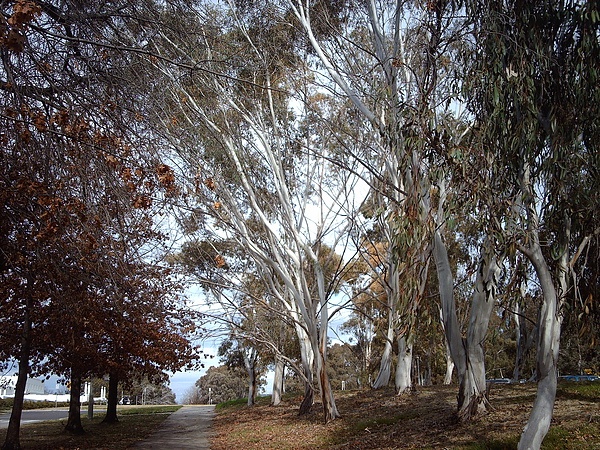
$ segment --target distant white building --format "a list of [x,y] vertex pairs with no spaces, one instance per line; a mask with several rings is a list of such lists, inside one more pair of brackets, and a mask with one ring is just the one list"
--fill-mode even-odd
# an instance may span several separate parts
[[[16,384],[17,380],[17,376],[0,376],[0,398],[9,398],[14,397]],[[26,383],[25,394],[43,395],[45,392],[44,381],[36,379],[28,378]]]

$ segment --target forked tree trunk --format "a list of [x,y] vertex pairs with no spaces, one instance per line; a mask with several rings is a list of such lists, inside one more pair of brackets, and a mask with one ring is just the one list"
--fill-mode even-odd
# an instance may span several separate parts
[[282,399],[283,389],[284,371],[285,365],[283,359],[276,355],[275,358],[274,376],[272,394],[271,402],[271,406],[276,406],[280,404]]
[[326,370],[327,366],[327,337],[322,335],[319,344],[319,349],[316,362],[317,368],[317,373],[319,380],[320,393],[324,411],[324,419],[325,423],[340,417],[335,401],[332,390],[329,377]]
[[252,406],[255,404],[255,400],[257,389],[256,364],[256,359],[255,355],[248,355],[244,352],[244,362],[245,366],[248,376],[248,393],[247,406]]
[[109,380],[107,406],[106,415],[102,422],[103,423],[113,424],[114,423],[118,423],[117,409],[118,399],[118,384],[119,380],[117,374],[109,374]]
[[65,431],[77,435],[84,434],[84,431],[81,420],[81,409],[80,400],[82,380],[81,375],[73,371],[72,370],[71,379],[71,387],[68,419],[65,427]]
[[29,362],[31,347],[31,329],[32,331],[31,318],[32,300],[28,298],[25,305],[24,314],[23,332],[21,339],[21,350],[19,360],[19,368],[15,390],[12,409],[5,440],[1,450],[16,450],[20,448],[20,424],[23,407],[27,379],[29,372]]
[[444,328],[452,357],[456,367],[459,385],[458,402],[458,416],[461,421],[466,421],[487,409],[483,344],[494,302],[495,285],[500,269],[492,250],[489,246],[483,249],[471,306],[469,326],[466,339],[462,338],[456,312],[456,307],[453,295],[453,278],[446,249],[439,232],[434,233],[434,255],[439,282]]
[[411,336],[402,336],[398,338],[398,359],[395,377],[395,382],[396,394],[401,394],[409,391],[412,386],[411,380],[412,362],[413,340]]

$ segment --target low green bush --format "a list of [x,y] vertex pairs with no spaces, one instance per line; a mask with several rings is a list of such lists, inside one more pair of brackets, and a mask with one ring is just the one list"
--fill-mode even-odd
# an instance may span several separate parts
[[[63,407],[67,407],[70,405],[66,402],[59,402],[57,403],[49,401],[35,401],[25,400],[22,408],[28,410],[32,409],[51,408],[58,406]],[[7,398],[5,399],[0,399],[0,409],[5,410],[9,410],[13,408],[14,398]]]

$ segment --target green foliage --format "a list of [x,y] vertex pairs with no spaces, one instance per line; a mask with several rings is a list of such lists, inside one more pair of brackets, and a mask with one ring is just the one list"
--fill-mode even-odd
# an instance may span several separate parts
[[210,367],[205,375],[196,381],[195,385],[199,392],[198,402],[206,404],[210,403],[215,404],[247,397],[248,391],[248,377],[245,370],[240,368],[229,368],[225,366]]
[[600,402],[600,382],[596,381],[588,382],[578,382],[564,381],[560,380],[557,390],[557,395],[566,398],[578,398],[582,400],[589,401]]
[[[57,403],[49,401],[37,401],[25,400],[23,404],[23,409],[27,410],[47,408],[53,408],[56,406],[65,407],[69,406],[68,402],[59,402]],[[0,399],[0,409],[12,409],[14,398],[6,398],[4,399]]]
[[161,414],[172,413],[180,409],[183,405],[173,405],[169,406],[147,406],[131,408],[123,408],[119,410],[119,415],[132,415],[145,414],[143,415],[152,414]]

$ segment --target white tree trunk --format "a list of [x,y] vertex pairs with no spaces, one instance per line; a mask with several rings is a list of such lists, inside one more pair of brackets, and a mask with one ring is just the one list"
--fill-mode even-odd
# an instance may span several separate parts
[[398,338],[398,359],[395,377],[395,382],[396,394],[401,394],[407,392],[412,386],[411,378],[412,364],[413,340],[412,336],[407,336],[405,335]]
[[305,387],[304,396],[299,409],[299,414],[307,414],[311,409],[314,402],[313,372],[314,366],[314,354],[309,335],[304,328],[296,321],[296,331],[298,336],[301,356],[302,366],[305,379]]
[[472,299],[469,326],[466,337],[463,341],[456,313],[456,307],[453,295],[453,278],[446,249],[439,232],[434,233],[434,254],[439,282],[445,333],[452,358],[456,366],[459,384],[458,405],[458,419],[466,421],[487,408],[483,344],[494,302],[495,286],[500,269],[489,245],[482,249],[482,255],[476,281],[476,285]]
[[455,366],[450,350],[446,336],[445,327],[442,310],[440,308],[440,321],[442,328],[444,332],[444,342],[446,351],[445,353],[446,367],[446,371],[443,384],[446,385],[450,385],[452,382],[452,377]]
[[532,249],[527,249],[525,253],[531,261],[536,271],[542,290],[543,300],[539,322],[536,369],[538,378],[538,389],[531,414],[522,434],[518,446],[519,450],[539,449],[543,440],[549,429],[555,400],[557,384],[557,367],[560,333],[561,319],[558,313],[558,296],[550,272],[539,245],[534,245]]
[[257,356],[254,349],[248,351],[244,351],[244,363],[248,376],[248,394],[247,405],[252,407],[255,403],[255,401],[257,390],[257,383],[256,368]]
[[[450,385],[452,382],[452,377],[455,366],[454,362],[453,362],[447,342],[445,342],[446,352],[445,358],[446,360],[446,371],[443,384],[446,385]],[[444,336],[444,341],[446,341],[446,339]]]
[[271,405],[276,406],[280,404],[282,399],[284,384],[284,371],[285,367],[284,360],[280,357],[276,355],[275,357],[273,386],[272,391]]
[[372,385],[373,390],[388,386],[391,375],[392,355],[394,335],[393,320],[391,311],[390,310],[388,320],[388,327],[384,349],[381,357],[380,368],[378,375]]

